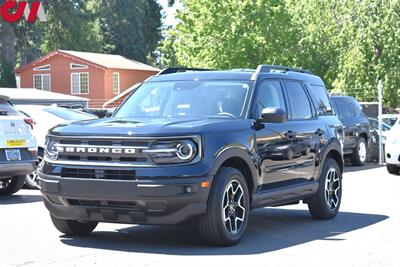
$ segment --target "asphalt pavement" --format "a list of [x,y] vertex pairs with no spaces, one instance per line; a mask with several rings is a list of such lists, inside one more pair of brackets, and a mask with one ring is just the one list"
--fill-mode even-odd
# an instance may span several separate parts
[[400,176],[389,175],[385,168],[368,165],[362,168],[346,167],[343,183],[343,197],[341,211],[335,219],[330,221],[319,221],[311,218],[306,205],[298,205],[254,210],[251,215],[248,229],[240,244],[232,247],[210,247],[197,242],[197,235],[191,228],[184,228],[111,224],[100,224],[91,236],[75,238],[65,237],[54,228],[38,191],[30,190],[22,190],[14,196],[0,199],[0,266],[163,266],[230,266],[297,266],[400,266]]

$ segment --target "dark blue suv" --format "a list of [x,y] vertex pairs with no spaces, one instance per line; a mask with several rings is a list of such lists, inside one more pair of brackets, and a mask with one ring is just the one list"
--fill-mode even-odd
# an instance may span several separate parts
[[230,245],[237,243],[245,232],[251,209],[260,207],[285,205],[300,202],[307,203],[312,216],[319,219],[331,219],[338,213],[342,194],[343,150],[343,132],[341,122],[333,115],[331,104],[321,79],[307,71],[280,66],[261,65],[255,70],[213,71],[202,71],[195,69],[168,69],[149,79],[136,89],[132,94],[110,118],[78,122],[53,128],[47,136],[44,162],[39,173],[44,200],[56,228],[67,235],[89,234],[101,222],[141,224],[174,225],[197,224],[202,237],[211,244]]

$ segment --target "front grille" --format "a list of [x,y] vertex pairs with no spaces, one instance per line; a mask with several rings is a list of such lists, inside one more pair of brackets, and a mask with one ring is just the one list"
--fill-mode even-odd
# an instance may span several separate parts
[[97,207],[112,208],[123,208],[134,209],[138,209],[138,207],[136,203],[131,201],[117,201],[97,200],[93,200],[73,199],[67,199],[68,203],[73,206]]
[[72,178],[91,179],[95,179],[116,180],[135,180],[135,171],[133,170],[114,170],[92,169],[70,168],[62,168],[61,175],[61,177],[66,178]]
[[[82,162],[95,163],[118,163],[122,162],[129,163],[131,162],[137,164],[148,165],[153,163],[150,158],[149,154],[143,153],[143,150],[149,149],[155,140],[151,140],[119,139],[113,140],[102,138],[91,137],[90,140],[71,138],[65,137],[60,140],[60,147],[64,147],[64,151],[59,152],[58,157],[59,160],[70,161],[80,161],[80,165]],[[85,152],[79,151],[67,151],[68,146],[76,149],[76,150],[83,147],[87,149],[97,149],[94,153],[87,150]],[[114,153],[112,149],[118,149],[122,150],[122,153]],[[127,153],[126,149],[134,150],[134,153]],[[103,150],[108,148],[108,151]]]

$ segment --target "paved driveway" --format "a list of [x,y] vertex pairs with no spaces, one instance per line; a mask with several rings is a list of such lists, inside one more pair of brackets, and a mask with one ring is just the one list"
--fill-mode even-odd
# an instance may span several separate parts
[[0,266],[44,266],[48,265],[63,266],[193,266],[243,266],[374,266],[400,266],[400,176],[389,175],[384,168],[378,168],[371,165],[363,168],[347,167],[344,177],[344,191],[341,211],[333,221],[317,221],[310,218],[306,205],[301,205],[253,210],[247,233],[239,245],[227,248],[207,247],[195,242],[196,234],[189,229],[148,226],[135,226],[116,224],[100,224],[91,236],[80,238],[66,238],[55,230],[41,201],[38,191],[22,190],[16,196],[0,199]]

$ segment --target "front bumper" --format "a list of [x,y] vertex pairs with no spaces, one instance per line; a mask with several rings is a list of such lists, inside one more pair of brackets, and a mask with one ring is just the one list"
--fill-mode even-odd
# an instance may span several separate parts
[[208,181],[211,186],[212,177],[194,178],[177,178],[128,180],[110,180],[75,178],[64,178],[39,172],[41,187],[45,205],[52,215],[58,218],[65,219],[120,223],[141,224],[172,225],[183,224],[206,211],[209,188],[202,188],[199,183]]
[[399,165],[400,167],[400,144],[386,144],[385,147],[385,155],[386,163],[388,164]]

